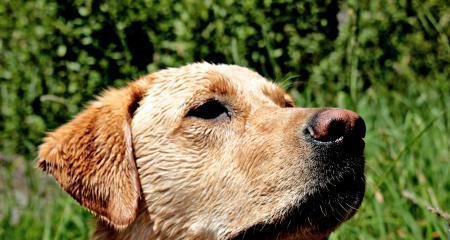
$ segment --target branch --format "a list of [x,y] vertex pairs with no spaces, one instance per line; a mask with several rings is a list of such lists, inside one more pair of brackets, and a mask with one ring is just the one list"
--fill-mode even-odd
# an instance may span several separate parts
[[426,209],[439,217],[443,218],[449,222],[450,222],[450,215],[448,212],[444,211],[441,209],[440,208],[431,206],[430,204],[425,201],[421,199],[420,199],[411,192],[406,190],[405,189],[402,193],[403,197],[404,197],[409,200],[415,204],[426,208]]

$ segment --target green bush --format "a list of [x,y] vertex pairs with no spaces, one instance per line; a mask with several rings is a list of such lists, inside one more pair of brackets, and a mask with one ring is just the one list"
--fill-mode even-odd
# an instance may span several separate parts
[[155,70],[170,66],[177,66],[196,61],[235,63],[253,68],[264,75],[275,79],[286,80],[301,91],[308,82],[318,89],[351,91],[352,96],[374,83],[393,88],[403,88],[408,86],[407,79],[413,77],[430,81],[435,78],[445,78],[449,74],[448,8],[441,7],[438,1],[417,2],[413,1],[377,2],[339,4],[337,0],[313,1],[233,1],[57,1],[38,0],[31,1],[6,0],[0,6],[0,32],[1,126],[2,151],[29,155],[34,152],[45,130],[52,129],[64,122],[77,112],[83,104],[108,85],[122,85],[126,81]]
[[[201,61],[217,63],[231,63],[247,66],[284,85],[301,106],[334,106],[351,108],[363,114],[368,126],[368,196],[361,213],[352,225],[346,225],[334,236],[346,239],[358,236],[362,239],[375,238],[431,238],[436,235],[444,236],[445,222],[425,210],[410,205],[401,198],[400,191],[405,188],[415,190],[434,203],[448,203],[450,185],[448,161],[450,142],[442,134],[449,131],[450,93],[449,79],[450,69],[450,6],[437,0],[360,1],[314,0],[299,1],[289,0],[229,0],[131,1],[3,0],[0,5],[0,183],[0,200],[0,229],[0,238],[19,238],[24,236],[20,229],[29,229],[27,237],[48,239],[66,236],[86,238],[89,231],[85,223],[88,214],[81,214],[73,201],[51,192],[54,187],[39,177],[31,167],[39,144],[46,131],[54,129],[78,113],[85,104],[108,86],[123,86],[127,81],[156,70]],[[16,176],[24,177],[30,192],[39,193],[29,199],[30,206],[22,206],[24,222],[13,221],[16,196],[8,190],[16,189]],[[42,203],[43,195],[47,199],[57,198],[56,207],[45,214],[46,222],[35,221],[41,216],[40,210],[52,208],[47,201]],[[60,219],[55,228],[52,219]],[[444,194],[430,194],[429,189]],[[66,214],[66,210],[82,216]],[[34,232],[27,226],[31,224],[35,227]],[[19,162],[16,155],[25,156]],[[19,167],[26,164],[26,171]]]

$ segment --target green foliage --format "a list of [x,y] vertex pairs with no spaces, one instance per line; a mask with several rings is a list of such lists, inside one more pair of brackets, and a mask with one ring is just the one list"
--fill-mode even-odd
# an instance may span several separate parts
[[448,138],[450,101],[449,67],[450,63],[450,6],[437,0],[357,1],[340,2],[336,0],[306,1],[283,0],[157,1],[103,1],[5,0],[0,3],[0,155],[0,239],[26,239],[87,238],[92,225],[87,221],[89,215],[42,177],[32,167],[37,147],[45,133],[67,121],[106,86],[121,86],[127,81],[155,70],[200,61],[233,63],[249,67],[285,85],[300,106],[335,106],[353,109],[363,116],[368,126],[367,143],[367,196],[361,210],[349,224],[345,224],[331,237],[335,239],[412,239],[446,237],[448,223],[424,209],[405,200],[400,194],[403,189],[411,190],[434,206],[448,209],[450,182],[449,155],[450,143]]

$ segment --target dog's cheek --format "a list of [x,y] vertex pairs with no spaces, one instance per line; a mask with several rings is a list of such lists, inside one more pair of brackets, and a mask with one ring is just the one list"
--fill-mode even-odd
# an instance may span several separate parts
[[[214,164],[213,158],[218,154],[206,147],[201,148],[201,144],[186,137],[176,136],[165,136],[159,138],[158,143],[150,148],[139,147],[139,149],[146,149],[146,151],[139,151],[137,157],[137,164],[142,188],[150,217],[155,223],[154,228],[159,232],[179,234],[184,234],[175,236],[186,239],[187,234],[194,234],[188,229],[194,224],[200,221],[199,227],[203,227],[201,231],[195,234],[202,234],[211,230],[207,228],[207,222],[211,219],[199,219],[199,216],[210,216],[203,213],[207,210],[205,206],[212,206],[211,202],[214,197],[213,194],[222,190],[214,188],[217,186],[213,169],[218,169],[212,165]],[[205,193],[208,193],[209,200],[205,198]]]
[[194,151],[203,152],[214,152],[225,144],[228,135],[229,135],[227,130],[224,126],[225,124],[221,123],[209,122],[204,120],[196,119],[187,119],[181,123],[179,127],[178,127],[171,133],[170,138],[178,145],[186,149],[190,149]]

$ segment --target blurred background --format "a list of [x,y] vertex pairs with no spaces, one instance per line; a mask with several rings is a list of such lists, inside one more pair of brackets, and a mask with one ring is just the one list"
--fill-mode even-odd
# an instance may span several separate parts
[[282,85],[295,99],[299,107],[331,106],[351,109],[361,114],[366,121],[367,191],[362,207],[355,217],[332,234],[330,239],[449,239],[449,231],[450,187],[450,78],[450,25],[450,5],[449,1],[425,0],[338,1],[334,0],[305,1],[283,0],[219,0],[139,1],[1,0],[0,8],[0,239],[87,239],[94,227],[90,213],[80,207],[50,179],[35,168],[37,148],[46,132],[68,121],[107,86],[122,86],[128,81],[156,70],[199,61],[236,64],[249,67]]

